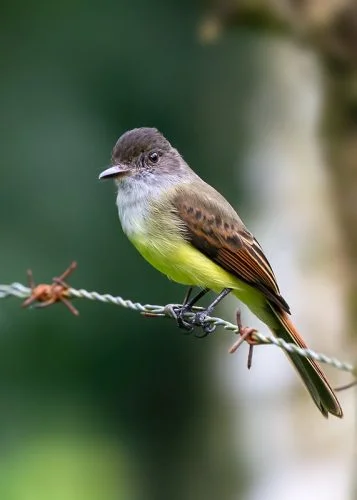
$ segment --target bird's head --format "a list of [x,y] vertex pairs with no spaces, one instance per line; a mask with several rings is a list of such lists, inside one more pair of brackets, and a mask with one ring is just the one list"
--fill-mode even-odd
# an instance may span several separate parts
[[163,173],[173,173],[179,171],[183,162],[179,154],[157,129],[143,127],[134,129],[126,132],[119,138],[113,149],[112,156],[111,166],[105,170],[99,175],[99,179],[104,179],[113,178],[118,185],[124,179],[130,177],[136,177],[144,178],[149,175]]

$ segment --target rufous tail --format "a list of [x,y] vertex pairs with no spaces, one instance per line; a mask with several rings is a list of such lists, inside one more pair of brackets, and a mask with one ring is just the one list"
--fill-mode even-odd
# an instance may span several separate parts
[[[301,377],[305,385],[316,405],[323,415],[327,418],[329,413],[340,418],[344,415],[339,402],[325,375],[319,366],[314,360],[303,357],[295,353],[286,352],[288,356]],[[305,348],[307,347],[291,320],[286,312],[279,310],[272,304],[271,307],[275,314],[278,321],[272,330],[275,336],[279,337],[289,343],[293,343],[300,347]]]

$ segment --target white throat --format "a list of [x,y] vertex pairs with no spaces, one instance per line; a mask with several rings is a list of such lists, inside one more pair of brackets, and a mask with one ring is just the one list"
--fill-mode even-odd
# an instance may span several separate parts
[[169,188],[174,186],[181,179],[171,175],[160,175],[159,180],[157,175],[146,174],[144,177],[127,177],[121,180],[117,181],[118,191],[116,202],[118,209],[119,218],[124,232],[129,238],[138,235],[144,235],[146,232],[150,208],[153,201],[157,199]]

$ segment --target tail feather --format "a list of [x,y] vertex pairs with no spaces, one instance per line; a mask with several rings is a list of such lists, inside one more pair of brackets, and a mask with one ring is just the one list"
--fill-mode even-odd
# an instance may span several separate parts
[[[297,353],[286,353],[300,375],[306,387],[315,403],[323,415],[327,418],[329,413],[340,418],[344,415],[339,402],[325,375],[317,363],[313,360],[299,356]],[[287,342],[292,343],[303,348],[307,347],[302,338],[293,324],[286,312],[278,310],[272,305],[271,307],[275,314],[278,320],[276,327],[272,328],[274,334]]]

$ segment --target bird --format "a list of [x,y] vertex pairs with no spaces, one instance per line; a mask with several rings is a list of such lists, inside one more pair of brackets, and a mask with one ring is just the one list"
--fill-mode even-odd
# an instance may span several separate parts
[[[119,217],[123,231],[142,256],[155,268],[171,280],[189,287],[198,287],[202,290],[191,300],[187,299],[177,313],[178,325],[189,330],[193,324],[184,319],[185,315],[199,299],[210,290],[218,294],[214,301],[203,311],[196,313],[194,323],[202,325],[208,334],[210,328],[203,320],[223,298],[231,293],[248,307],[270,330],[276,336],[301,348],[306,348],[306,344],[291,319],[289,305],[280,293],[275,275],[258,241],[246,227],[236,211],[224,197],[191,169],[178,151],[155,127],[140,127],[125,132],[117,141],[113,149],[110,166],[99,175],[99,179],[114,179],[117,189],[116,203]],[[343,417],[342,408],[324,373],[316,361],[300,356],[294,352],[286,352],[288,357],[300,376],[312,399],[324,417],[332,416]]]

